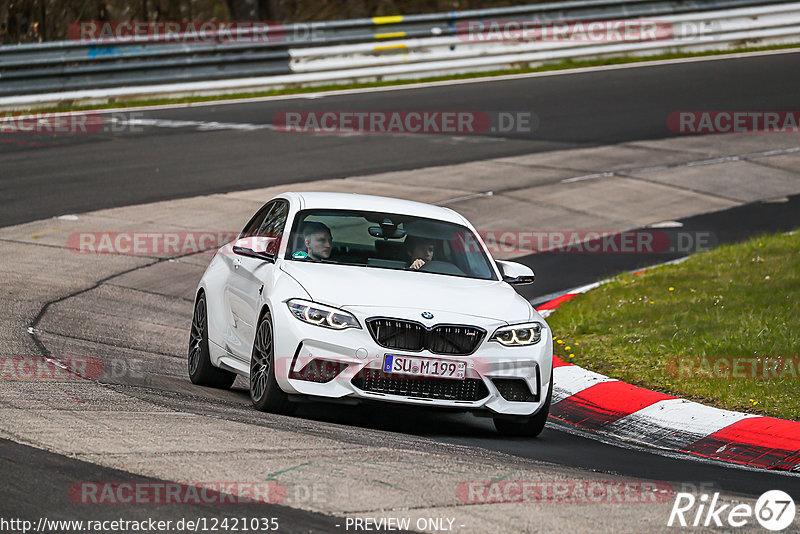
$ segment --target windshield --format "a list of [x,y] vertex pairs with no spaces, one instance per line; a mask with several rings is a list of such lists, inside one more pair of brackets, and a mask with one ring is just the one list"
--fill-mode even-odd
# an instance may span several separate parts
[[415,271],[488,280],[497,280],[489,260],[473,232],[462,225],[407,215],[361,211],[327,210],[306,210],[300,212],[295,219],[286,254],[286,260],[332,263],[375,268]]

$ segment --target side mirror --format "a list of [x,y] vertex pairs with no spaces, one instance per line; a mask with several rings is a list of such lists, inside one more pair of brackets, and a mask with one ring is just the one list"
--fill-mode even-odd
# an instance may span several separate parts
[[252,237],[243,237],[236,240],[233,246],[233,252],[238,255],[260,259],[265,261],[274,262],[276,258],[278,249],[279,237],[250,236]]
[[522,264],[515,262],[496,260],[496,262],[503,276],[503,281],[512,285],[520,285],[533,283],[535,279],[535,274],[530,268]]

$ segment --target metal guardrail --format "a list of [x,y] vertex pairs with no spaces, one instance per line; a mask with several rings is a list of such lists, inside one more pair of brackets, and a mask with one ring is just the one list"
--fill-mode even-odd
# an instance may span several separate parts
[[772,40],[778,42],[785,37],[796,37],[800,42],[800,2],[778,6],[764,6],[660,17],[658,22],[669,26],[669,36],[651,41],[629,41],[596,43],[587,41],[577,42],[555,40],[550,42],[532,41],[464,42],[462,37],[416,39],[403,44],[402,54],[376,55],[372,44],[343,45],[310,49],[298,49],[290,51],[292,72],[318,72],[394,65],[409,72],[424,68],[423,63],[429,63],[437,68],[445,67],[449,69],[459,65],[472,68],[485,67],[499,68],[505,66],[563,59],[578,59],[588,56],[623,54],[650,53],[669,50],[698,50],[729,45]]
[[[46,93],[71,99],[81,92],[98,97],[104,92],[121,95],[139,92],[154,94],[160,92],[193,91],[192,84],[216,81],[206,89],[219,91],[228,88],[403,77],[415,75],[486,70],[568,58],[623,54],[650,54],[679,48],[698,49],[744,44],[800,41],[800,5],[757,0],[580,0],[571,2],[455,12],[287,25],[280,28],[279,38],[269,38],[275,27],[238,31],[239,42],[173,42],[162,37],[120,41],[64,41],[0,47],[0,101],[25,101],[26,96]],[[463,37],[464,21],[501,21],[514,19],[534,21],[654,19],[674,24],[673,38],[647,42],[587,43],[527,41],[471,42]],[[699,23],[710,25],[703,38],[688,38],[681,29]]]

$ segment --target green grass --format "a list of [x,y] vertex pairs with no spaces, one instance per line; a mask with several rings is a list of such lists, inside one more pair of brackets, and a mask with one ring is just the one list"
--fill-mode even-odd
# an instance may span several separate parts
[[[567,60],[534,67],[525,67],[484,72],[437,76],[418,79],[321,85],[310,87],[287,87],[279,89],[261,91],[241,92],[231,94],[174,98],[170,97],[142,99],[112,98],[108,102],[88,105],[73,104],[68,102],[52,107],[36,108],[37,113],[90,110],[205,102],[233,99],[242,99],[365,88],[397,86],[419,83],[458,80],[519,74],[565,70],[586,67],[614,65],[707,56],[716,56],[750,52],[800,48],[800,44],[787,44],[762,47],[746,47],[729,50],[686,53],[677,52],[643,57],[628,56],[577,61]],[[7,111],[8,115],[28,113],[32,110]]]
[[800,421],[800,232],[791,234],[763,235],[743,243],[728,245],[694,255],[683,263],[656,268],[639,275],[625,274],[562,305],[548,320],[556,338],[555,354],[569,362],[633,384],[719,407]]

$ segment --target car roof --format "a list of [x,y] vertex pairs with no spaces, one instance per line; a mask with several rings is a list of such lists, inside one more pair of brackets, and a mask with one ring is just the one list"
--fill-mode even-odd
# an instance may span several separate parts
[[353,193],[311,192],[295,192],[280,196],[287,197],[293,196],[300,200],[300,209],[335,209],[373,211],[409,215],[451,222],[463,225],[469,223],[458,213],[448,208],[425,203],[394,198]]

